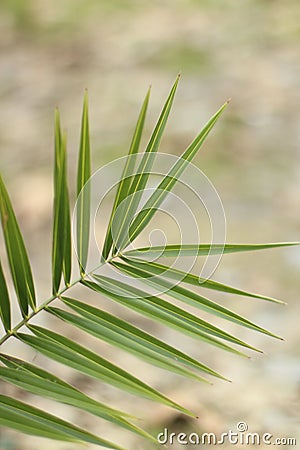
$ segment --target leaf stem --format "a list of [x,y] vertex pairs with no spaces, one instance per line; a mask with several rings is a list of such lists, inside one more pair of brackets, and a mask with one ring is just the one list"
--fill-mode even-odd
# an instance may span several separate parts
[[[82,281],[83,281],[86,276],[88,276],[101,267],[103,263],[97,267],[92,270],[88,273],[82,273],[81,277],[66,286],[59,292],[49,298],[31,313],[21,321],[13,328],[3,336],[0,340],[0,346],[5,342],[19,330],[22,326],[27,324],[30,320],[47,307],[55,300],[59,298],[62,294]],[[110,262],[109,261],[104,262]]]

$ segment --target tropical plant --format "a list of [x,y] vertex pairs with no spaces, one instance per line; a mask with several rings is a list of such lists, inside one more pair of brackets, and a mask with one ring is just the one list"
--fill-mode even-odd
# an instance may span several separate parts
[[[55,111],[55,146],[52,269],[52,296],[45,301],[37,303],[32,272],[25,246],[13,208],[2,178],[0,178],[0,211],[8,264],[22,318],[20,322],[13,326],[11,314],[12,305],[3,268],[0,262],[0,316],[4,332],[0,340],[1,346],[10,339],[15,339],[47,357],[84,374],[110,384],[129,393],[161,403],[193,417],[194,413],[188,410],[133,375],[82,345],[50,329],[32,323],[43,311],[93,336],[158,367],[198,381],[207,381],[202,375],[224,378],[218,372],[173,346],[117,316],[66,295],[70,288],[79,284],[151,319],[183,334],[239,355],[245,355],[231,344],[254,350],[258,350],[220,328],[176,305],[171,299],[200,309],[242,326],[273,337],[277,336],[192,289],[200,285],[205,289],[283,303],[278,300],[238,289],[209,279],[200,279],[195,275],[161,263],[160,258],[180,257],[241,252],[291,245],[296,243],[254,244],[181,244],[127,250],[129,245],[145,228],[176,183],[177,175],[183,172],[196,154],[226,107],[227,101],[209,121],[162,180],[141,209],[140,201],[147,185],[153,162],[153,156],[157,153],[172,105],[178,82],[178,77],[169,94],[144,153],[139,152],[150,92],[148,91],[139,116],[122,176],[119,182],[101,254],[98,259],[98,265],[111,267],[123,276],[122,281],[92,270],[86,271],[90,234],[90,222],[91,194],[88,182],[91,178],[90,143],[87,93],[84,98],[77,177],[76,246],[80,276],[71,282],[72,247],[70,206],[67,177],[66,137],[61,130],[59,111]],[[0,378],[30,393],[78,408],[149,439],[156,440],[135,424],[129,413],[117,410],[88,396],[57,376],[31,363],[1,352]],[[8,396],[0,395],[0,425],[32,435],[77,443],[85,442],[116,449],[122,448],[45,411]],[[150,287],[163,292],[168,299],[148,293]],[[115,222],[116,212],[121,209],[124,220]],[[135,155],[140,155],[139,167],[135,168]],[[125,281],[135,279],[139,287]]]

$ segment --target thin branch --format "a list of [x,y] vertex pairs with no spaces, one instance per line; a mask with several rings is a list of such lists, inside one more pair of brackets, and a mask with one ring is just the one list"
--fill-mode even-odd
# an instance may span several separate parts
[[[4,335],[0,340],[0,346],[5,342],[18,331],[21,327],[25,325],[34,317],[40,312],[50,305],[53,301],[57,299],[68,290],[84,280],[84,278],[90,275],[102,266],[104,264],[100,264],[100,265],[92,270],[88,273],[82,274],[81,277],[62,289],[62,290],[55,295],[53,295],[43,303],[34,311],[21,321],[11,330]],[[120,255],[115,255],[118,256]]]

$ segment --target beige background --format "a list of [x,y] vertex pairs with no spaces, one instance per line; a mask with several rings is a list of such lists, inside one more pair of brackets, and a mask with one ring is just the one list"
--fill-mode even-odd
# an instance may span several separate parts
[[[41,301],[49,295],[50,270],[52,183],[52,124],[54,107],[58,105],[68,134],[69,168],[72,196],[74,192],[82,97],[85,88],[89,88],[91,131],[94,169],[127,152],[135,119],[148,86],[152,84],[152,95],[146,131],[148,137],[170,86],[180,70],[182,76],[172,115],[162,145],[162,151],[180,154],[208,118],[230,96],[231,104],[196,160],[196,164],[209,176],[220,193],[226,212],[229,242],[299,241],[300,220],[299,216],[300,172],[299,156],[300,90],[299,72],[300,66],[300,9],[298,1],[211,0],[201,1],[122,1],[64,0],[51,2],[44,0],[2,0],[0,7],[1,40],[0,100],[0,168],[12,198],[27,243]],[[300,254],[298,249],[282,249],[240,256],[232,255],[225,256],[214,278],[240,287],[284,299],[290,305],[283,307],[249,299],[209,295],[284,337],[286,341],[280,342],[231,326],[226,328],[263,349],[267,355],[253,355],[250,361],[221,353],[121,310],[103,299],[101,304],[212,365],[231,379],[233,384],[216,381],[212,387],[183,380],[156,369],[93,340],[90,345],[112,360],[127,368],[168,395],[199,413],[199,421],[193,421],[165,408],[128,396],[117,390],[100,385],[29,352],[12,343],[7,348],[51,369],[95,397],[139,415],[145,428],[155,433],[167,426],[171,431],[224,432],[243,420],[249,424],[249,431],[270,432],[279,437],[296,436],[299,430],[299,269]],[[52,402],[39,400],[1,383],[1,392],[10,393],[49,410],[133,449],[147,449],[148,444],[91,417]],[[26,437],[1,429],[0,450],[74,449],[74,446]],[[51,327],[60,331],[61,324],[51,321]],[[91,296],[91,301],[99,305],[99,297]]]

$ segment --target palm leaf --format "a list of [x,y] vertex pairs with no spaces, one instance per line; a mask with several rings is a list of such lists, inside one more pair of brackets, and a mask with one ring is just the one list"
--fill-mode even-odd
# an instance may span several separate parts
[[33,282],[32,274],[30,265],[26,250],[20,230],[7,192],[1,176],[0,177],[0,212],[3,232],[10,269],[13,281],[19,304],[23,317],[27,316],[29,306],[35,311],[36,305],[35,290]]
[[[89,397],[56,376],[32,364],[14,357],[4,354],[0,354],[0,361],[7,367],[11,369],[16,369],[17,373],[22,374],[17,378],[13,378],[13,372],[8,372],[6,376],[2,366],[1,368],[0,366],[1,378],[5,378],[5,376],[12,381],[15,380],[14,384],[21,385],[24,380],[22,375],[30,375],[42,382],[39,388],[45,390],[45,396],[61,402],[76,406],[101,417],[107,418],[122,417],[133,417],[126,413],[107,406]],[[33,392],[34,387],[32,387],[30,382],[26,384],[26,390]]]
[[284,302],[270,297],[258,294],[253,293],[230,286],[211,280],[204,279],[193,274],[187,273],[177,269],[153,262],[122,258],[126,262],[128,262],[132,266],[144,270],[148,271],[150,275],[159,275],[165,278],[171,279],[176,281],[190,284],[196,286],[200,286],[209,289],[231,294],[235,294],[269,301],[280,304],[284,304]]
[[143,207],[143,210],[138,213],[130,226],[128,241],[123,245],[123,249],[130,242],[131,242],[137,237],[150,221],[159,206],[166,197],[169,191],[171,191],[178,179],[190,162],[195,156],[222,113],[228,104],[227,101],[212,117],[203,128],[199,134],[181,156],[179,160],[174,165],[155,190],[152,195]]
[[90,136],[89,129],[88,102],[88,96],[86,91],[84,98],[81,126],[81,132],[79,154],[77,174],[77,225],[77,254],[81,272],[84,273],[88,253],[90,226],[90,186],[87,182],[91,176]]
[[151,171],[155,156],[160,144],[162,137],[171,109],[173,103],[179,80],[179,76],[178,76],[173,86],[165,103],[156,125],[150,139],[145,152],[141,160],[135,176],[134,176],[129,189],[128,194],[129,201],[123,203],[122,215],[123,220],[119,227],[119,232],[117,233],[116,240],[113,251],[113,255],[124,247],[127,237],[127,231],[132,220],[136,212],[142,196],[145,187]]
[[150,439],[153,437],[132,424],[118,414],[114,410],[102,405],[73,388],[60,380],[56,378],[50,381],[49,376],[45,371],[46,378],[35,375],[17,365],[17,367],[9,368],[0,367],[0,378],[27,391],[37,395],[52,399],[59,402],[67,404],[88,412],[104,419],[130,431]]
[[142,396],[151,400],[160,402],[173,407],[181,411],[187,411],[132,375],[113,364],[82,346],[65,337],[44,328],[37,326],[30,325],[29,328],[36,336],[22,333],[18,333],[17,336],[21,341],[26,343],[31,346],[36,350],[52,359],[75,369],[87,375],[105,382],[126,391],[127,392]]
[[136,267],[132,267],[128,264],[125,265],[118,262],[111,263],[124,272],[134,277],[143,279],[144,283],[159,289],[168,295],[191,306],[195,306],[205,311],[222,318],[231,321],[240,325],[267,335],[281,340],[281,338],[267,330],[257,325],[241,316],[222,306],[210,300],[205,297],[187,289],[180,285],[176,284],[175,285],[170,281],[160,277],[153,277],[151,272],[139,269]]
[[[168,361],[176,361],[197,370],[203,371],[204,366],[200,363],[186,354],[160,340],[140,329],[122,320],[115,316],[113,316],[104,311],[70,298],[63,297],[62,299],[65,304],[73,309],[82,316],[104,326],[108,327],[108,323],[114,331],[121,337],[131,338],[136,344],[140,344],[144,349],[147,348],[153,352],[153,357],[158,353],[169,358]],[[126,351],[130,351],[130,348],[126,346]],[[139,357],[144,358],[143,353]],[[215,375],[217,373],[208,372]]]
[[[87,92],[84,97],[77,174],[77,203],[76,244],[80,275],[79,279],[71,280],[72,260],[70,210],[67,176],[66,136],[62,134],[59,113],[55,114],[54,192],[52,256],[52,296],[36,307],[35,291],[30,264],[17,220],[4,184],[0,176],[0,213],[8,263],[23,319],[13,325],[13,305],[0,261],[0,318],[5,332],[0,339],[0,346],[12,337],[50,359],[92,378],[111,385],[127,393],[160,403],[195,418],[195,414],[127,371],[105,359],[100,355],[66,337],[64,332],[60,334],[32,323],[43,311],[72,327],[74,334],[79,330],[164,370],[199,381],[206,381],[203,374],[224,379],[218,372],[184,352],[110,313],[63,295],[72,287],[79,285],[105,296],[109,299],[179,333],[238,355],[247,356],[237,348],[260,351],[244,341],[181,307],[173,304],[169,299],[193,306],[229,321],[273,337],[277,336],[245,318],[192,290],[192,286],[199,286],[213,290],[281,303],[275,299],[246,291],[211,280],[207,280],[165,265],[149,261],[161,257],[178,257],[240,252],[294,245],[298,243],[252,244],[206,244],[161,246],[124,251],[129,241],[135,238],[149,222],[157,209],[176,183],[177,179],[198,151],[226,105],[215,114],[161,182],[158,188],[145,204],[143,210],[139,210],[152,168],[172,106],[178,82],[177,78],[168,96],[145,151],[137,165],[137,160],[149,98],[149,90],[140,111],[127,159],[117,191],[105,236],[101,264],[118,271],[125,282],[94,273],[97,268],[86,274],[90,232],[91,190],[89,181],[91,177],[91,164]],[[95,400],[46,370],[10,355],[0,353],[0,379],[33,394],[89,413],[149,440],[156,440],[132,422],[132,416]],[[42,410],[0,394],[0,425],[37,436],[75,443],[89,443],[104,447],[120,449],[120,447]],[[154,289],[163,293],[164,297],[151,294]],[[119,221],[119,209],[124,215],[124,221]],[[131,284],[139,281],[139,287]],[[22,327],[29,331],[23,332]]]
[[1,260],[0,261],[0,317],[3,324],[4,328],[6,331],[10,331],[11,327],[11,312],[9,295],[4,275],[2,267]]
[[145,259],[143,258],[155,259],[161,257],[169,257],[200,256],[215,255],[231,253],[247,252],[257,250],[261,250],[299,245],[299,242],[288,242],[286,243],[253,244],[183,244],[160,246],[156,246],[139,248],[123,252],[124,257],[132,258],[138,258]]
[[155,351],[151,350],[143,345],[138,343],[136,339],[132,339],[126,334],[119,333],[119,328],[112,331],[112,326],[108,327],[107,325],[103,326],[103,322],[82,317],[57,308],[50,307],[46,310],[48,311],[57,317],[72,325],[79,328],[97,338],[107,342],[121,349],[133,354],[146,361],[161,368],[171,371],[183,376],[203,381],[204,380],[192,372],[174,363],[168,359],[162,356]]
[[52,270],[53,294],[57,293],[59,289],[63,268],[63,256],[64,240],[62,234],[60,231],[64,229],[64,224],[65,214],[63,209],[62,209],[64,201],[63,188],[63,171],[62,164],[64,163],[62,155],[62,137],[59,112],[57,109],[55,112],[55,145],[54,168],[54,194],[53,217],[54,217],[53,224],[52,257]]
[[186,334],[228,351],[245,356],[244,354],[225,344],[214,337],[220,338],[235,344],[254,350],[259,351],[231,335],[203,320],[168,302],[157,296],[152,296],[147,292],[133,287],[117,280],[111,280],[106,277],[94,275],[95,278],[100,281],[102,286],[107,286],[110,288],[117,289],[119,296],[127,299],[129,295],[136,295],[138,300],[134,299],[130,299],[130,303],[135,305],[143,300],[143,307],[135,307],[148,315],[156,317],[161,322]]
[[[189,321],[184,318],[178,308],[175,315],[171,304],[164,301],[161,307],[162,299],[159,297],[158,304],[156,303],[157,297],[150,297],[147,292],[136,289],[123,283],[117,282],[106,277],[101,277],[101,287],[97,283],[87,282],[83,282],[86,286],[116,301],[122,305],[167,326],[195,339],[201,340],[238,355],[245,356],[245,354],[202,331],[192,320]],[[130,303],[128,300],[128,295],[136,295],[136,298],[130,298]],[[207,367],[207,374],[211,369]]]
[[71,274],[71,239],[69,203],[69,199],[67,183],[66,160],[66,135],[61,133],[60,118],[57,109],[55,115],[55,150],[54,173],[54,205],[53,210],[54,214],[53,227],[52,260],[53,294],[56,294],[59,290],[62,275],[63,273],[66,285],[69,285]]
[[108,258],[111,248],[113,244],[112,231],[112,224],[115,213],[118,207],[127,196],[129,192],[131,181],[132,181],[130,176],[133,172],[135,162],[133,157],[139,150],[141,140],[148,106],[150,94],[150,88],[149,88],[141,109],[131,143],[128,155],[121,178],[117,191],[114,202],[111,214],[106,236],[105,241],[103,247],[103,255],[102,255],[105,260]]
[[[64,253],[63,262],[63,273],[65,284],[68,287],[70,284],[72,268],[72,249],[71,226],[70,207],[68,187],[66,182],[65,182],[64,189],[64,202],[65,206],[64,208],[65,216],[64,220],[65,232]],[[65,181],[68,180],[65,177]]]
[[67,422],[60,419],[41,410],[24,403],[0,394],[0,425],[9,427],[28,434],[59,440],[77,443],[84,442],[102,446],[108,448],[118,449],[121,450],[122,448],[116,445],[82,430]]

